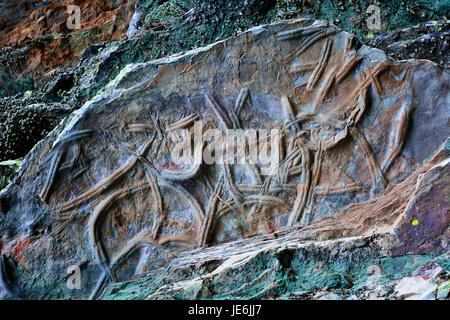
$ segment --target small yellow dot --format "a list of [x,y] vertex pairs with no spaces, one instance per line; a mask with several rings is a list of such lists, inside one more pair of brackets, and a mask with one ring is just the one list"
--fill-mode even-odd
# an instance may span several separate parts
[[415,226],[417,226],[419,223],[419,221],[415,219],[415,220],[412,221],[412,225]]

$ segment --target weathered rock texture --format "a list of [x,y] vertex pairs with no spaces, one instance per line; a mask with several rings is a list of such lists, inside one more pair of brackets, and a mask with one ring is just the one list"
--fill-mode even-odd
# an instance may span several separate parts
[[19,161],[8,161],[0,162],[0,189],[4,189],[11,182],[9,178],[10,177],[14,175],[18,170],[20,167],[21,163],[20,159]]
[[[380,42],[376,41],[370,46],[379,46],[398,59],[413,58],[426,58],[445,65],[448,61],[446,51],[448,39],[444,31],[439,31],[439,25],[435,28],[426,28],[430,36],[418,46],[407,41],[403,35],[399,35],[399,29],[431,20],[446,20],[450,11],[449,1],[435,1],[423,0],[411,2],[398,0],[386,1],[353,0],[346,3],[334,0],[307,1],[299,0],[215,0],[138,0],[134,6],[134,1],[119,1],[103,2],[87,0],[69,1],[0,1],[0,17],[8,22],[0,25],[0,32],[11,41],[3,43],[10,46],[0,50],[0,98],[9,97],[7,110],[0,110],[0,117],[8,117],[17,110],[32,103],[46,104],[51,108],[55,101],[63,105],[56,108],[56,115],[62,106],[66,115],[82,106],[106,86],[127,64],[145,62],[183,51],[207,45],[237,34],[253,26],[270,23],[281,19],[292,18],[325,19],[348,31],[355,33],[361,43],[365,44],[377,35],[396,30],[393,36],[382,37]],[[0,161],[23,158],[39,140],[48,133],[46,125],[43,130],[23,139],[13,139],[17,144],[9,144],[6,137],[14,134],[16,138],[24,135],[18,130],[7,132],[0,128]],[[82,15],[82,29],[74,31],[66,29],[65,20],[68,16],[65,5],[76,4],[80,6]],[[374,4],[380,6],[381,30],[368,30],[366,21],[370,14],[366,12],[369,6]],[[13,127],[34,126],[30,119],[17,117]],[[401,47],[397,42],[401,39]]]
[[[125,38],[131,18],[134,12],[135,0],[113,1],[22,1],[0,1],[0,161],[23,158],[31,149],[37,143],[65,117],[84,103],[88,97],[82,99],[84,87],[77,82],[81,76],[76,77],[74,69],[79,71],[84,68],[76,65],[86,48],[104,41],[113,41]],[[68,29],[67,24],[70,15],[67,9],[70,5],[79,5],[81,16],[80,29]],[[77,93],[68,94],[75,86]],[[39,120],[34,116],[39,113]],[[68,69],[72,72],[63,72]]]
[[[438,263],[446,273],[445,255],[448,251],[449,227],[448,156],[449,73],[437,64],[424,60],[390,61],[381,50],[364,46],[357,49],[353,36],[324,21],[293,20],[254,28],[233,38],[202,48],[150,62],[128,65],[102,92],[77,111],[34,148],[25,160],[17,177],[0,198],[0,223],[2,266],[1,278],[5,296],[34,298],[77,298],[98,297],[107,284],[146,275],[136,294],[139,298],[260,297],[310,297],[318,288],[359,290],[365,278],[360,274],[376,260],[415,255],[417,261]],[[260,167],[245,165],[203,165],[185,168],[175,166],[170,156],[171,145],[169,132],[174,122],[192,130],[192,119],[204,120],[204,129],[278,128],[282,131],[280,168],[275,176],[260,175]],[[70,290],[65,286],[66,267],[77,264],[82,270],[81,290]],[[118,289],[113,286],[105,292],[112,298]],[[318,271],[318,281],[303,274]]]
[[[31,74],[37,83],[44,74],[57,68],[77,61],[86,48],[102,41],[117,40],[125,37],[133,13],[136,0],[112,1],[77,1],[73,0],[65,1],[41,1],[22,0],[18,1],[0,1],[0,48],[4,48],[0,54],[0,72],[7,73],[14,69],[15,74],[10,75],[18,77]],[[69,5],[76,5],[80,8],[81,16],[80,29],[68,29],[67,22],[71,13],[67,11]]]

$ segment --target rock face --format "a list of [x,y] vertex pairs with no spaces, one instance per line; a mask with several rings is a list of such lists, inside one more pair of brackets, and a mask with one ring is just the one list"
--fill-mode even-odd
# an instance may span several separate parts
[[[75,68],[85,49],[103,41],[113,41],[125,38],[128,26],[134,11],[136,0],[112,1],[21,1],[0,1],[0,161],[22,158],[65,117],[84,103],[88,98],[78,98],[85,89],[78,81],[80,77],[78,73],[83,67]],[[75,12],[67,9],[75,5],[80,8],[80,28],[70,29],[67,22],[75,22],[70,18]],[[72,88],[78,89],[77,93],[68,94]],[[96,68],[91,63],[90,68]],[[35,114],[40,115],[37,120]]]
[[2,161],[4,162],[0,162],[0,189],[4,189],[10,182],[9,177],[13,176],[18,170],[20,168],[21,162],[22,161]]
[[416,278],[410,277],[412,278],[404,278],[399,282],[395,288],[397,294],[399,298],[406,300],[430,300],[435,297],[435,293],[437,289],[437,285],[431,282],[425,280],[421,278]]
[[[2,263],[1,280],[5,296],[36,298],[97,298],[103,290],[109,299],[119,290],[113,286],[104,291],[105,285],[145,274],[144,281],[129,284],[139,287],[138,294],[126,298],[271,297],[309,297],[317,288],[358,291],[369,276],[360,276],[378,260],[400,263],[405,255],[413,255],[424,264],[433,261],[448,273],[442,255],[448,252],[449,224],[448,124],[450,75],[444,68],[425,60],[390,61],[381,50],[364,46],[358,49],[353,36],[324,21],[292,20],[254,28],[233,38],[202,48],[150,62],[129,65],[98,95],[73,114],[30,152],[15,179],[0,198],[0,226]],[[264,175],[260,164],[206,164],[183,166],[175,164],[171,151],[174,147],[170,132],[182,127],[189,136],[201,119],[204,129],[279,129],[279,167],[274,175]],[[66,285],[68,266],[80,268],[82,286],[71,291]],[[304,277],[302,270],[319,276]],[[404,274],[415,270],[407,267]]]
[[[4,48],[0,54],[0,72],[9,72],[14,68],[16,73],[11,76],[21,76],[31,74],[38,83],[43,74],[57,68],[76,61],[87,47],[102,41],[122,39],[126,34],[136,0],[112,1],[58,1],[54,0],[44,1],[18,0],[20,1],[0,1],[0,48]],[[68,10],[69,7],[76,5],[80,10],[80,26],[76,28],[68,25],[68,21],[75,10]]]
[[8,159],[16,159],[25,156],[30,149],[35,145],[36,141],[44,138],[59,123],[70,113],[71,109],[64,104],[55,102],[51,103],[43,103],[31,98],[26,100],[27,104],[20,103],[16,105],[18,99],[10,98],[0,99],[0,132],[2,132],[0,139],[0,148],[2,148],[2,153],[0,156],[0,161],[4,161]]
[[[35,1],[24,0],[14,1],[2,1],[0,4],[2,8],[1,22],[2,26],[0,35],[2,40],[0,46],[3,47],[14,45],[22,46],[26,40],[31,40],[43,35],[50,34],[78,32],[74,29],[69,29],[67,25],[67,18],[69,17],[68,6],[74,5],[78,5],[83,15],[80,21],[80,30],[86,30],[96,26],[100,26],[108,21],[115,20],[117,16],[128,11],[127,5],[132,8],[137,1],[122,1],[108,2],[86,1],[42,1],[39,4]],[[127,30],[127,24],[115,27],[115,32],[111,33],[108,40],[120,38]]]
[[448,21],[434,21],[380,35],[367,44],[381,49],[394,58],[399,60],[415,58],[428,59],[437,62],[442,65],[449,67],[450,61],[450,23]]

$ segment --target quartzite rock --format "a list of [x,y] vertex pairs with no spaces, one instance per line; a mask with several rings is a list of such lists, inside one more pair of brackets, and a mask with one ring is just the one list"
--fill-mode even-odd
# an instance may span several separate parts
[[[200,247],[186,256],[195,267],[198,261],[213,261],[209,250],[201,247],[221,245],[219,262],[211,273],[220,276],[222,271],[244,266],[260,253],[271,257],[270,250],[257,235],[286,236],[272,244],[277,247],[295,243],[294,247],[325,248],[338,260],[335,249],[352,252],[361,246],[363,256],[376,258],[385,255],[441,253],[447,250],[449,217],[447,139],[449,135],[449,72],[426,60],[390,61],[382,51],[364,46],[356,51],[353,36],[323,21],[294,20],[254,28],[236,37],[188,52],[150,62],[127,66],[105,90],[77,111],[32,150],[25,160],[17,177],[0,198],[0,251],[7,263],[9,276],[2,274],[15,294],[33,298],[97,297],[106,283],[130,279],[133,275],[155,273],[181,253]],[[205,128],[235,128],[270,129],[277,127],[282,131],[280,168],[274,176],[260,175],[260,167],[207,165],[187,168],[175,166],[171,158],[169,133],[175,121],[192,130],[193,119],[203,120]],[[81,267],[82,285],[80,291],[66,288],[67,268],[72,265]],[[324,282],[334,288],[351,286],[352,280],[339,273]],[[282,269],[288,267],[290,259],[279,259]],[[247,239],[248,251],[235,240]],[[382,244],[373,244],[372,235],[378,235]],[[360,253],[343,258],[349,264]],[[149,292],[149,297],[158,297],[160,291]],[[236,251],[226,260],[226,250]],[[200,284],[193,280],[194,292]],[[344,242],[332,239],[347,238]]]

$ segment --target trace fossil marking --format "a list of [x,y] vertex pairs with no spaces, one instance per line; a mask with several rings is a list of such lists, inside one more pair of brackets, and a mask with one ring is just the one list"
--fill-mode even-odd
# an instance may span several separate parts
[[[209,245],[214,239],[215,230],[223,217],[234,212],[243,217],[247,211],[253,219],[264,213],[264,208],[274,208],[288,212],[287,227],[297,224],[309,224],[314,218],[314,206],[318,197],[359,191],[364,187],[354,181],[338,185],[321,183],[323,164],[328,152],[347,139],[353,139],[368,165],[373,186],[387,187],[388,181],[384,175],[400,152],[404,142],[409,111],[402,107],[398,124],[391,137],[388,153],[381,166],[377,162],[367,138],[358,126],[366,109],[368,89],[371,85],[377,94],[383,95],[383,86],[378,77],[389,67],[389,63],[383,62],[360,72],[356,84],[344,98],[346,111],[322,111],[332,97],[333,88],[348,82],[361,60],[352,49],[352,39],[346,38],[344,54],[339,59],[331,54],[337,42],[333,37],[338,31],[320,24],[277,33],[278,40],[298,42],[298,49],[283,59],[284,63],[291,61],[313,46],[322,46],[317,60],[288,68],[290,74],[311,72],[306,82],[306,90],[314,95],[312,111],[301,110],[291,97],[284,94],[279,97],[279,104],[285,117],[281,125],[280,142],[280,163],[278,171],[274,176],[262,176],[257,165],[244,165],[251,181],[238,181],[230,164],[220,164],[214,185],[199,162],[185,170],[156,169],[156,160],[148,154],[150,149],[162,153],[170,150],[167,137],[177,129],[185,129],[192,135],[190,129],[196,120],[204,120],[204,116],[197,113],[182,114],[181,119],[166,123],[165,131],[160,124],[161,119],[152,118],[152,123],[134,122],[118,124],[119,133],[144,134],[147,140],[134,150],[112,134],[98,128],[78,131],[62,139],[55,148],[40,195],[43,201],[48,201],[58,170],[73,170],[82,153],[80,145],[75,145],[76,157],[65,166],[61,163],[70,144],[102,133],[125,152],[129,157],[122,165],[97,183],[67,202],[57,207],[65,221],[53,234],[60,233],[75,217],[73,211],[94,198],[99,200],[90,214],[88,223],[90,243],[97,261],[101,267],[102,273],[90,297],[96,297],[108,279],[116,279],[115,271],[131,252],[142,246],[166,247],[175,243],[190,247]],[[113,203],[144,191],[149,192],[155,214],[151,225],[126,243],[125,247],[110,257],[104,248],[99,220],[106,215]],[[204,93],[205,102],[222,130],[242,128],[241,114],[247,111],[246,104],[252,109],[251,92],[244,86],[237,91],[232,108],[221,104],[211,91]],[[169,215],[169,199],[164,199],[162,188],[167,189],[188,204],[193,216],[191,230],[164,236],[162,232]],[[205,193],[206,199],[199,199],[186,184],[201,179],[210,191]],[[140,164],[144,166],[145,178],[120,187],[132,170]],[[0,280],[5,287],[4,262],[1,258]],[[72,175],[78,177],[86,171],[86,163],[82,161],[83,167]]]
[[7,268],[6,264],[7,266],[6,258],[2,255],[0,255],[0,286],[5,290],[6,294],[10,297],[15,297],[16,295],[11,285],[10,281],[8,277]]

